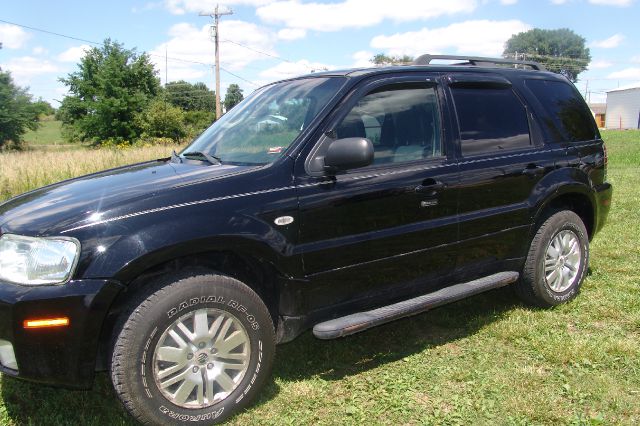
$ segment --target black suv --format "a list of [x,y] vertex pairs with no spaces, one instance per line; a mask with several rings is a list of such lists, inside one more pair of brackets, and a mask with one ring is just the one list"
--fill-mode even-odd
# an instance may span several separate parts
[[96,370],[109,370],[117,394],[133,416],[144,423],[183,424],[220,422],[247,405],[268,380],[277,343],[288,342],[310,327],[320,339],[337,338],[475,294],[510,284],[527,303],[548,308],[575,297],[586,274],[590,239],[603,227],[613,191],[606,179],[606,151],[594,121],[581,95],[567,79],[536,64],[481,58],[445,57],[459,62],[447,65],[429,64],[436,57],[425,55],[410,66],[319,73],[264,86],[226,114],[178,155],[72,179],[21,195],[0,205],[0,370],[5,374],[47,384],[90,388]]

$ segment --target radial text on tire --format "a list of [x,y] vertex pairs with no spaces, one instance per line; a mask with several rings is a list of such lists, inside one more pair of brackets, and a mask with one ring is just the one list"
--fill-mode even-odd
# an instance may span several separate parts
[[257,294],[245,284],[228,276],[213,274],[187,274],[181,277],[157,283],[134,299],[116,330],[111,360],[111,375],[116,393],[133,417],[145,424],[212,424],[220,422],[244,408],[256,395],[264,385],[269,376],[275,351],[275,336],[273,324],[269,311]]
[[580,217],[572,211],[564,210],[548,215],[539,227],[532,240],[521,278],[515,287],[517,293],[526,302],[533,305],[543,307],[551,307],[568,301],[577,296],[588,268],[589,252],[589,240],[586,228]]

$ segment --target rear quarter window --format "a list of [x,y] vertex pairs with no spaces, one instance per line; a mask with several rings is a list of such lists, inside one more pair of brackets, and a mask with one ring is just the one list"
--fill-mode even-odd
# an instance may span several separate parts
[[471,156],[530,148],[531,144],[527,114],[524,106],[510,88],[473,87],[452,87],[451,90],[453,95],[460,131],[461,148],[463,156]]
[[540,124],[546,129],[552,142],[561,142],[566,141],[575,142],[592,140],[598,138],[598,134],[593,117],[583,98],[572,85],[566,82],[534,79],[525,80],[525,86],[538,100],[545,112]]

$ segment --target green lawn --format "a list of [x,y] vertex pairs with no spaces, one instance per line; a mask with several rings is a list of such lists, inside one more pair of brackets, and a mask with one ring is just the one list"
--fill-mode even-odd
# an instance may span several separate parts
[[29,131],[25,134],[24,139],[28,146],[37,147],[44,145],[58,145],[65,144],[61,134],[61,128],[62,122],[50,119],[45,119],[40,122],[40,126],[34,131]]
[[[573,302],[550,310],[530,309],[519,303],[507,289],[498,290],[346,338],[334,341],[318,341],[308,332],[290,344],[279,346],[272,380],[254,406],[230,421],[238,425],[289,424],[293,425],[368,424],[640,424],[640,257],[638,247],[640,234],[640,132],[603,132],[609,151],[609,180],[614,184],[614,201],[608,224],[592,243],[590,271],[580,296]],[[1,384],[0,424],[69,424],[119,425],[131,423],[116,399],[105,374],[99,374],[92,392],[67,391],[21,382],[3,376]]]

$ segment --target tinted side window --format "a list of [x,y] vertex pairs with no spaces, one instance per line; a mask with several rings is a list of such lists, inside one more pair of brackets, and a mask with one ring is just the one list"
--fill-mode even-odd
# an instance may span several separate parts
[[597,132],[590,112],[581,95],[570,84],[559,81],[537,80],[526,80],[525,85],[536,97],[547,113],[542,122],[554,142],[567,141],[583,141],[597,138]]
[[434,88],[419,84],[399,84],[384,87],[368,94],[361,98],[336,129],[337,138],[358,137],[365,137],[371,140],[374,146],[374,164],[394,163],[419,160],[441,155],[440,124],[436,92]]
[[503,88],[482,88],[452,87],[452,91],[460,129],[462,155],[467,156],[525,148],[531,146],[528,121],[526,110],[523,105],[511,89]]

